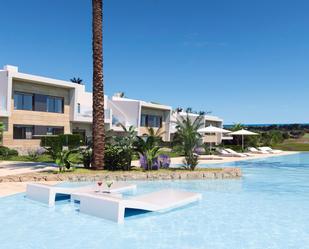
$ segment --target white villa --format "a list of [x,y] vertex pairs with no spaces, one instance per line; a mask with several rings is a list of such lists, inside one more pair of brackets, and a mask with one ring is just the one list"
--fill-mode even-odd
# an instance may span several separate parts
[[[176,120],[180,117],[185,117],[189,114],[189,118],[193,121],[199,116],[199,114],[193,113],[188,113],[184,111],[179,111],[175,110],[172,115],[171,130],[172,136],[176,131]],[[205,114],[203,117],[203,125],[206,127],[211,125],[217,127],[222,128],[223,126],[223,119],[220,118],[216,116],[208,115]],[[208,143],[213,143],[217,145],[221,143],[223,139],[231,139],[229,138],[223,137],[222,134],[217,133],[219,134],[209,134],[203,138],[203,142]]]
[[[91,137],[92,125],[92,92],[87,92],[84,85],[61,80],[23,73],[19,72],[18,67],[7,65],[0,72],[0,122],[4,122],[5,128],[3,135],[3,145],[20,150],[20,151],[39,146],[41,137],[45,135],[54,135],[68,133],[79,134],[85,139]],[[165,131],[161,138],[165,141],[170,141],[175,131],[175,126],[174,122],[179,116],[188,114],[181,112],[173,112],[171,106],[165,105],[122,97],[119,93],[112,97],[105,96],[105,124],[107,129],[121,133],[123,130],[120,123],[126,127],[133,126],[135,127],[139,135],[147,134],[147,126]],[[223,120],[214,116],[204,115],[205,126],[212,125],[222,128]],[[219,143],[222,141],[221,135],[209,136],[210,142]],[[198,114],[189,114],[194,118]]]

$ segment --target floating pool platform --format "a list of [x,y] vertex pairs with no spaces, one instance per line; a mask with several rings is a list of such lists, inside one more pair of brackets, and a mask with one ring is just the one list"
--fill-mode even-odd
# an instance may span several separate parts
[[113,221],[119,223],[123,223],[126,209],[135,210],[155,212],[164,212],[195,202],[199,201],[203,196],[199,193],[189,192],[185,191],[170,189],[165,189],[158,191],[130,198],[131,199],[123,199],[119,197],[111,195],[109,196],[99,196],[94,194],[84,193],[77,194],[80,200],[80,212],[83,213]]
[[[75,193],[94,193],[96,188],[94,184],[80,187],[71,188],[52,186],[44,184],[39,184],[31,183],[27,184],[26,193],[27,198],[36,201],[46,204],[51,207],[55,205],[57,195],[66,195],[70,198],[75,200],[79,200],[78,196],[75,195]],[[99,191],[108,191],[112,193],[116,193],[131,190],[135,190],[137,185],[123,182],[114,182],[112,186],[108,189],[107,186],[102,186]]]

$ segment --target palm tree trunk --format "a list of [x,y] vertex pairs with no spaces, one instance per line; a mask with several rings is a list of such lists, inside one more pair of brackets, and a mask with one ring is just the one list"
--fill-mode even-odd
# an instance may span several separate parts
[[92,29],[93,35],[92,39],[93,57],[93,128],[92,132],[93,140],[93,156],[92,167],[95,169],[103,169],[104,167],[105,128],[104,127],[104,93],[103,86],[104,88],[103,77],[103,0],[92,0]]

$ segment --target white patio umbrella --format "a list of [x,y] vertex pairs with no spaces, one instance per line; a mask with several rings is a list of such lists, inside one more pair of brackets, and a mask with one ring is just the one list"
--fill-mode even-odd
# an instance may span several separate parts
[[244,136],[251,135],[258,135],[258,133],[256,133],[243,129],[233,132],[229,133],[229,135],[238,135],[242,136],[242,149],[244,149]]
[[[221,128],[210,125],[211,126],[201,128],[197,130],[199,134],[200,133],[213,133],[218,134],[227,133],[231,132],[231,131]],[[210,151],[212,147],[211,146],[211,141],[210,144]]]
[[198,130],[199,133],[227,133],[231,132],[231,131],[221,128],[210,125],[211,126],[201,128],[199,129]]

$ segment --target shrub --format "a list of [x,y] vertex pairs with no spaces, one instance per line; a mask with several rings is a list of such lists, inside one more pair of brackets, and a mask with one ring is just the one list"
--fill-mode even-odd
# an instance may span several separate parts
[[92,149],[90,148],[85,148],[87,149],[82,149],[81,148],[80,153],[82,157],[81,159],[84,167],[86,168],[90,168],[92,160]]
[[63,146],[68,146],[69,150],[77,148],[80,146],[82,140],[79,134],[62,134],[64,135],[59,135],[59,137]]
[[[152,160],[151,169],[152,170],[157,170],[161,168],[167,169],[170,166],[171,160],[169,156],[164,154],[162,154]],[[142,155],[141,155],[139,160],[140,162],[141,167],[145,170],[149,170],[150,169],[148,165],[149,163],[146,156]]]
[[160,167],[161,168],[169,168],[169,167],[171,163],[171,159],[168,155],[164,154],[162,154],[158,156],[157,160]]
[[37,161],[39,157],[39,156],[43,154],[43,151],[39,149],[35,149],[37,150],[28,150],[28,156],[27,156],[29,160],[33,161]]
[[0,146],[0,157],[4,158],[8,158],[12,156],[18,156],[18,151],[4,146]]
[[80,135],[76,134],[63,134],[65,135],[51,136],[45,136],[41,138],[41,146],[45,148],[52,157],[54,159],[56,159],[58,153],[62,151],[64,146],[68,146],[69,150],[75,149],[76,148],[80,146]]
[[105,168],[108,170],[129,170],[131,167],[132,154],[130,150],[124,149],[116,145],[106,145],[105,150]]
[[54,160],[56,159],[57,155],[57,154],[61,152],[63,147],[62,144],[61,139],[60,141],[59,136],[46,136],[41,138],[41,146],[44,147]]
[[71,160],[70,159],[70,154],[76,152],[76,150],[64,150],[57,154],[56,159],[55,161],[59,168],[59,171],[62,172],[66,170],[66,169],[68,170],[72,168],[73,166],[73,164]]
[[127,128],[121,125],[123,129],[125,136],[109,136],[109,140],[108,138],[105,149],[105,168],[109,170],[131,170],[131,162],[134,152],[134,143],[136,139],[136,134],[135,127],[131,126]]
[[137,151],[140,156],[140,158],[144,158],[145,160],[146,168],[147,170],[151,170],[153,168],[156,161],[154,160],[158,157],[160,148],[158,145],[158,143],[157,139],[153,136],[149,136],[145,139],[141,137],[140,138],[138,135],[137,140],[135,143],[135,147],[136,153]]
[[183,160],[184,165],[183,167],[187,169],[194,170],[198,164],[198,155],[197,155],[193,153],[188,154],[190,155],[186,155],[184,161]]

